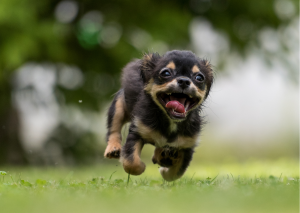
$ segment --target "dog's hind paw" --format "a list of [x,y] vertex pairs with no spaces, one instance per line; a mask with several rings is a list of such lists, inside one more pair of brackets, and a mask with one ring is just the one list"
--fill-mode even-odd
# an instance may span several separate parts
[[166,147],[162,147],[164,148],[157,148],[155,149],[154,154],[152,158],[152,161],[155,165],[156,163],[159,164],[161,166],[166,167],[170,167],[173,165],[177,164],[178,158],[180,158],[180,150],[176,149],[178,148]]
[[169,157],[175,159],[178,157],[178,149],[172,148],[168,149],[166,149],[162,151],[161,156],[164,157]]
[[121,148],[121,144],[116,143],[114,144],[108,144],[105,151],[104,156],[105,157],[111,159],[113,158],[118,159],[120,158]]

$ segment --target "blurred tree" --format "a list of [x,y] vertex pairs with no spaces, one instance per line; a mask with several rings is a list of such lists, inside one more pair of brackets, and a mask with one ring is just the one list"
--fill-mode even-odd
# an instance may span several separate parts
[[[194,17],[200,16],[208,20],[213,27],[227,34],[232,48],[242,53],[249,44],[255,40],[256,33],[264,27],[277,28],[289,20],[283,15],[279,18],[274,9],[278,1],[269,0],[261,1],[247,0],[243,1],[235,0],[168,0],[164,1],[154,0],[135,1],[125,0],[99,1],[86,0],[82,1],[69,1],[47,0],[40,1],[28,0],[2,0],[0,4],[0,108],[0,163],[24,163],[26,158],[17,137],[18,127],[18,115],[12,104],[12,87],[10,81],[15,70],[28,61],[58,63],[64,63],[78,66],[83,72],[85,79],[84,84],[79,88],[72,90],[57,86],[56,90],[64,97],[66,104],[78,102],[79,96],[86,99],[79,107],[92,110],[99,110],[103,101],[109,99],[119,86],[118,80],[121,68],[134,57],[141,57],[142,52],[153,51],[163,51],[167,49],[186,49],[189,44],[189,24]],[[289,3],[293,3],[298,13],[298,1],[294,0]],[[6,129],[10,125],[10,132]]]

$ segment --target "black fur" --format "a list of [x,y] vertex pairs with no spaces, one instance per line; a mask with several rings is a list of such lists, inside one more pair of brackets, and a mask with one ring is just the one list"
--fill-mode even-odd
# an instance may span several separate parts
[[182,164],[177,174],[177,176],[181,177],[183,175],[190,163],[190,162],[192,159],[194,151],[194,149],[184,149],[183,152],[184,150],[184,155]]
[[134,132],[135,127],[132,123],[129,128],[129,132],[127,137],[125,145],[123,147],[122,152],[122,156],[132,162],[134,159],[133,160],[134,147],[139,140],[141,140],[141,138],[139,134],[135,131]]

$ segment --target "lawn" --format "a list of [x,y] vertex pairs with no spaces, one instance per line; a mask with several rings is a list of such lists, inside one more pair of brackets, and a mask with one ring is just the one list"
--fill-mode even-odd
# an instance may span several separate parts
[[172,183],[164,182],[159,175],[157,166],[148,163],[146,171],[143,175],[137,177],[131,176],[128,183],[128,177],[117,161],[108,164],[104,162],[96,166],[84,167],[61,167],[39,168],[34,167],[22,168],[10,167],[0,168],[7,175],[0,175],[0,209],[2,213],[19,212],[33,213],[84,212],[152,212],[184,212],[219,212],[247,212],[251,213],[262,212],[299,213],[299,164],[297,160],[280,159],[274,161],[252,160],[242,163],[234,162],[212,163],[205,162],[199,163],[194,161],[183,178]]

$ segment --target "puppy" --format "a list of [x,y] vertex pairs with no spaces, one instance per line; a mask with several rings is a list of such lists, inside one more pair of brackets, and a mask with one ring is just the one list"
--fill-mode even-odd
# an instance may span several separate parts
[[[108,128],[107,137],[108,144],[104,154],[105,158],[119,158],[126,172],[133,175],[139,175],[143,173],[145,169],[145,165],[141,160],[140,156],[144,144],[153,144],[156,148],[152,160],[152,162],[161,165],[160,172],[163,178],[168,181],[172,181],[179,178],[183,175],[192,159],[194,149],[198,143],[197,139],[201,130],[202,120],[199,114],[203,102],[207,97],[213,82],[213,72],[210,64],[207,60],[198,58],[195,54],[189,51],[181,51],[176,50],[168,52],[162,56],[156,53],[152,54],[145,54],[143,59],[137,60],[130,63],[123,69],[122,84],[122,88],[116,94],[108,112],[107,127]],[[121,132],[122,126],[127,122],[131,122],[125,145],[121,147]]]

